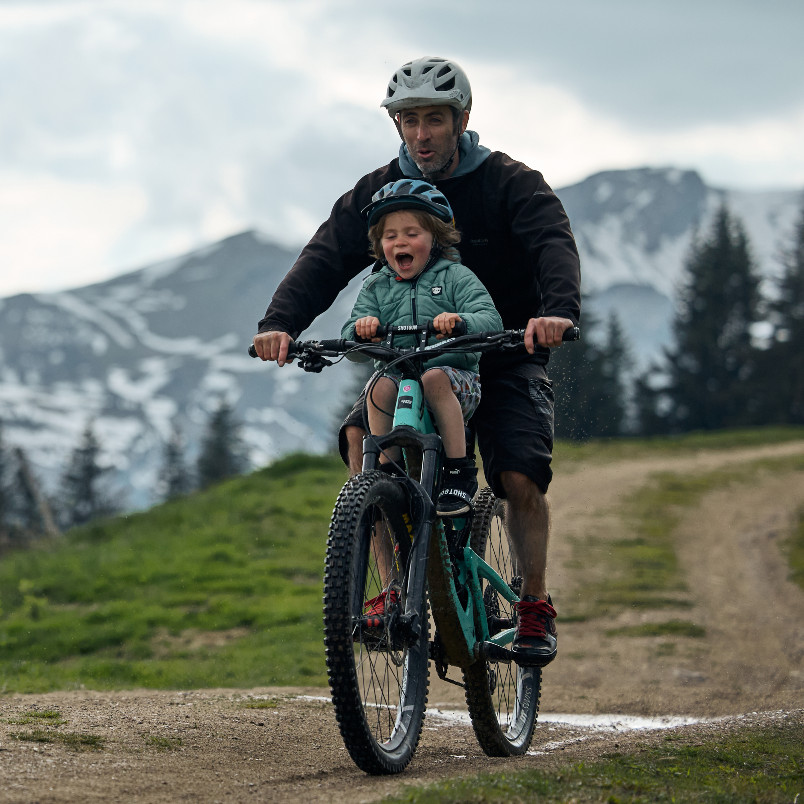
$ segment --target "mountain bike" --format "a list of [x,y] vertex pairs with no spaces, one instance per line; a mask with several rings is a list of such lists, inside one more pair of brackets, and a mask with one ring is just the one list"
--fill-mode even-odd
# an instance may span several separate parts
[[[362,471],[345,483],[337,499],[329,530],[324,579],[324,633],[327,670],[334,708],[344,744],[356,765],[368,774],[391,774],[403,771],[412,759],[420,738],[428,697],[430,660],[440,678],[463,688],[474,732],[484,752],[494,757],[525,754],[531,742],[540,704],[541,668],[518,665],[510,648],[516,633],[516,604],[522,581],[506,532],[504,503],[485,487],[474,497],[469,515],[438,518],[434,503],[440,489],[444,451],[426,405],[421,383],[422,363],[438,355],[463,351],[485,352],[523,349],[523,329],[458,335],[430,343],[431,326],[384,327],[380,344],[335,339],[294,343],[289,354],[306,371],[319,372],[338,358],[359,353],[382,361],[401,375],[391,432],[364,437]],[[394,347],[394,338],[401,333],[417,335],[415,347]],[[380,465],[380,454],[401,449],[402,459]],[[450,666],[461,670],[461,681],[448,677]],[[578,328],[567,330],[563,340],[578,339]],[[381,615],[376,612],[379,599],[385,601]]]

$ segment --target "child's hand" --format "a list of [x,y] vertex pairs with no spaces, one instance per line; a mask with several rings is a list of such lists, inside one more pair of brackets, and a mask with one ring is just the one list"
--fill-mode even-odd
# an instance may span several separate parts
[[367,316],[357,320],[355,324],[355,333],[358,338],[367,341],[379,342],[381,339],[375,336],[378,326],[381,324],[378,318],[371,316]]
[[451,312],[443,312],[434,318],[433,325],[440,334],[436,338],[441,339],[446,335],[451,334],[456,323],[462,321],[461,317],[457,313]]

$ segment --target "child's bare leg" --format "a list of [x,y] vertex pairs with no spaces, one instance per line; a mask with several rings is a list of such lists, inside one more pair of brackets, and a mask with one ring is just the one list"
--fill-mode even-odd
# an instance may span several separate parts
[[477,490],[477,470],[472,458],[467,458],[464,425],[460,402],[453,391],[450,379],[446,373],[439,369],[432,369],[423,375],[425,394],[433,413],[444,447],[445,455],[442,481],[443,485],[436,502],[436,511],[439,516],[457,516],[471,510],[471,502]]
[[[380,377],[368,397],[368,414],[370,433],[377,435],[383,435],[389,432],[394,418],[388,412],[393,411],[397,393],[396,383],[386,377]],[[371,550],[375,560],[383,590],[387,587],[391,580],[399,579],[396,570],[394,545],[389,537],[390,532],[382,518],[375,520],[371,541]],[[380,463],[384,464],[392,460],[399,460],[399,450],[392,450],[380,454]]]
[[[380,377],[368,397],[368,416],[370,432],[375,435],[385,435],[391,430],[397,390],[395,383],[389,377]],[[399,449],[394,449],[380,455],[380,463],[386,463],[390,460],[398,461],[399,457]]]
[[452,388],[451,381],[445,372],[436,368],[424,373],[423,378],[424,392],[431,409],[444,445],[445,453],[448,458],[464,458],[466,454],[466,445],[464,423],[460,404]]

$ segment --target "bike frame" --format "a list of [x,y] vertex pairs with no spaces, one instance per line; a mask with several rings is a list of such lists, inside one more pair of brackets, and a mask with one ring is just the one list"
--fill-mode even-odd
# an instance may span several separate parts
[[[436,516],[433,495],[437,489],[444,455],[441,439],[435,432],[425,401],[420,377],[414,361],[446,353],[457,341],[481,352],[484,343],[491,348],[500,348],[501,339],[516,335],[516,340],[506,341],[514,347],[522,342],[525,330],[509,330],[461,337],[458,332],[437,344],[427,345],[427,327],[415,326],[388,327],[389,339],[382,344],[337,340],[301,344],[302,351],[292,354],[291,359],[302,355],[306,357],[305,370],[319,373],[325,365],[332,365],[326,356],[343,356],[348,352],[360,350],[382,360],[401,358],[402,373],[391,431],[384,436],[366,436],[363,446],[363,471],[377,470],[379,463],[379,455],[385,447],[400,446],[410,467],[407,451],[414,449],[422,455],[420,477],[418,481],[407,473],[403,480],[412,486],[410,498],[420,509],[412,517],[418,524],[412,537],[406,609],[401,618],[409,634],[418,638],[423,611],[414,611],[412,601],[423,601],[428,575],[435,575],[427,559],[440,561],[443,571],[440,578],[447,591],[447,614],[456,613],[464,644],[446,645],[446,655],[452,664],[462,667],[484,657],[509,662],[515,659],[508,647],[515,637],[514,627],[504,627],[491,633],[479,582],[484,578],[507,602],[516,603],[520,598],[510,587],[467,543],[470,523],[465,519],[448,520],[448,527]],[[418,347],[393,350],[393,333],[422,333]],[[579,328],[573,326],[564,333],[564,340],[577,340],[580,336]],[[435,532],[438,550],[430,556],[431,536]],[[464,605],[455,582],[468,592]],[[248,354],[258,356],[252,345]],[[500,620],[495,626],[511,625]]]
[[[398,387],[392,430],[384,436],[365,436],[363,444],[363,472],[378,468],[380,452],[390,447],[402,447],[408,468],[412,462],[409,451],[421,450],[421,480],[417,481],[408,475],[405,482],[413,484],[415,491],[424,504],[413,539],[406,608],[402,616],[414,634],[420,633],[416,625],[424,613],[415,609],[416,601],[424,600],[424,595],[415,593],[422,591],[428,575],[426,571],[431,538],[434,534],[439,543],[438,555],[443,559],[449,556],[452,572],[446,572],[448,597],[458,619],[465,643],[460,649],[452,645],[451,655],[468,656],[471,661],[493,653],[497,659],[512,660],[505,646],[514,640],[516,629],[511,626],[491,636],[481,589],[481,579],[485,579],[499,594],[511,603],[518,601],[519,597],[501,577],[467,544],[457,543],[457,539],[449,539],[443,521],[436,516],[433,501],[444,455],[441,438],[437,435],[425,402],[421,380],[404,371]],[[467,532],[469,523],[465,518],[455,519],[450,531],[458,537]],[[458,594],[458,586],[468,589],[465,605]]]

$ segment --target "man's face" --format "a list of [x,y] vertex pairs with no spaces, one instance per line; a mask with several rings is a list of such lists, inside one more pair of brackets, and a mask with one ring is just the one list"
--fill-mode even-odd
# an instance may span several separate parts
[[453,113],[449,106],[433,106],[403,110],[399,116],[401,133],[410,155],[424,177],[447,177],[457,166],[457,159],[449,166],[450,159],[455,152],[458,138],[464,131],[468,122],[468,113],[464,112],[457,127],[453,124]]

